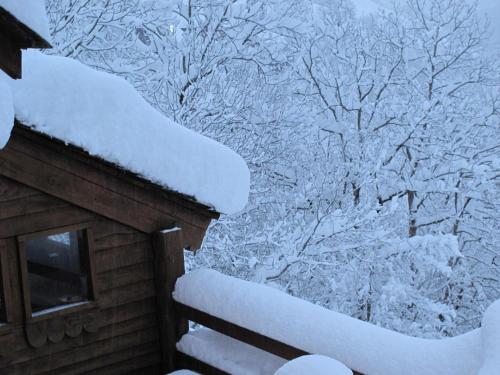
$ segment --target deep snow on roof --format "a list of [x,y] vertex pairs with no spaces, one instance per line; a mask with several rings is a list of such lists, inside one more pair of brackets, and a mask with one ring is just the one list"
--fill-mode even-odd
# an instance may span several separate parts
[[175,123],[150,106],[127,81],[119,77],[92,69],[73,59],[45,55],[36,51],[23,52],[23,79],[12,82],[16,119],[37,131],[84,149],[91,154],[117,165],[167,189],[192,197],[198,202],[209,206],[220,212],[230,214],[241,210],[248,200],[250,175],[247,165],[241,157],[227,147]]
[[50,42],[49,24],[45,8],[44,0],[0,0],[0,7],[2,7],[15,17],[19,21],[34,31],[40,36],[47,41]]

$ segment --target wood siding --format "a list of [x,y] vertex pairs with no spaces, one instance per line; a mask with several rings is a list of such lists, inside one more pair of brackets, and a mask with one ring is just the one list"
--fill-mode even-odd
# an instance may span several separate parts
[[[205,207],[178,194],[170,192],[99,159],[91,156],[82,150],[34,132],[17,123],[8,144],[0,153],[0,174],[52,196],[131,227],[148,234],[174,225],[182,227],[185,248],[196,250],[201,246],[206,230],[212,219],[216,219],[219,215]],[[46,207],[45,194],[22,204],[28,205],[36,205],[42,209]],[[60,215],[65,215],[64,210],[59,210]]]
[[[2,267],[8,274],[4,282],[6,293],[8,324],[0,327],[0,374],[17,374],[113,374],[142,373],[153,374],[160,372],[161,360],[160,329],[158,321],[152,241],[151,235],[69,203],[0,175],[0,250],[4,254]],[[92,228],[93,240],[92,254],[94,258],[97,295],[96,308],[99,314],[97,332],[91,333],[85,331],[73,338],[67,337],[56,343],[48,341],[36,349],[29,345],[25,335],[22,289],[20,283],[20,270],[16,236],[89,222]]]

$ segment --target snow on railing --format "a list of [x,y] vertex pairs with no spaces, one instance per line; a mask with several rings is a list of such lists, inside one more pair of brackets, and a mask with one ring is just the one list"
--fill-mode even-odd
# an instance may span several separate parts
[[[474,374],[491,375],[500,374],[500,300],[492,305],[485,315],[482,328],[457,337],[438,340],[414,338],[343,315],[286,294],[276,289],[223,275],[213,270],[197,270],[182,276],[176,283],[174,298],[181,308],[186,306],[197,311],[202,320],[208,321],[212,316],[217,322],[215,329],[220,326],[221,332],[227,334],[236,327],[243,330],[243,334],[254,341],[260,338],[283,344],[298,356],[309,353],[322,355],[336,359],[355,371],[372,375],[470,375]],[[260,347],[266,350],[265,345]]]
[[274,375],[301,375],[305,374],[324,375],[352,375],[352,371],[339,362],[328,357],[317,355],[309,355],[307,356],[303,356],[287,363],[276,371]]
[[500,374],[500,300],[498,300],[487,309],[483,317],[481,330],[482,344],[482,365],[478,375],[491,375]]

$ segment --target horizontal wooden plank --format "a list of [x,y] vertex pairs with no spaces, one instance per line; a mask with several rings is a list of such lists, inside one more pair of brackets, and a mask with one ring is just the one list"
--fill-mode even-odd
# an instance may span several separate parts
[[55,210],[59,208],[69,207],[70,205],[66,202],[49,196],[44,194],[39,194],[12,200],[0,202],[0,220],[7,220],[7,219],[30,215],[37,213],[42,213],[48,210]]
[[28,197],[35,195],[41,195],[41,193],[36,190],[0,175],[0,202],[4,202],[12,200],[20,199]]
[[103,292],[112,289],[123,287],[134,283],[154,279],[153,265],[151,261],[146,263],[141,263],[127,267],[124,267],[102,273],[97,276],[97,285],[99,292]]
[[[154,312],[149,314],[118,322],[105,322],[104,326],[100,327],[96,333],[86,333],[76,338],[64,338],[63,341],[56,343],[47,343],[42,347],[35,349],[27,346],[21,335],[16,335],[17,343],[15,343],[16,355],[9,357],[0,359],[0,368],[28,367],[31,362],[40,361],[41,370],[45,371],[42,364],[47,362],[51,358],[58,356],[77,358],[71,352],[81,350],[84,348],[109,347],[122,349],[143,343],[139,338],[134,342],[134,335],[141,335],[141,332],[149,332],[148,337],[150,341],[159,340],[159,336],[156,316]],[[94,349],[98,352],[94,355],[99,355],[100,350]],[[120,337],[126,337],[121,340]]]
[[187,319],[241,341],[288,360],[294,359],[303,355],[310,354],[303,350],[296,348],[260,334],[234,324],[208,314],[180,303],[176,302],[175,307],[179,315]]
[[61,207],[51,208],[44,211],[16,217],[4,220],[0,220],[0,238],[6,238],[19,236],[41,231],[50,230],[66,226],[84,223],[91,221],[96,216],[88,211],[80,209],[70,205],[66,205]]
[[[172,213],[182,215],[193,215],[191,224],[203,227],[204,218],[217,219],[219,214],[211,210],[206,206],[195,201],[190,197],[164,188],[140,177],[135,174],[97,157],[91,155],[83,149],[70,145],[39,132],[34,131],[17,121],[12,133],[18,147],[28,146],[25,150],[34,154],[43,150],[42,158],[57,167],[72,172],[79,171],[90,180],[101,186],[121,194],[135,199],[167,213]],[[16,138],[20,138],[19,143]]]
[[142,281],[132,284],[102,292],[100,295],[100,299],[99,303],[101,307],[109,307],[114,306],[125,303],[137,301],[156,296],[154,280],[145,280],[147,281]]
[[148,342],[122,350],[115,350],[110,352],[100,351],[99,352],[97,347],[92,348],[93,353],[99,354],[85,360],[78,360],[72,361],[68,366],[55,367],[48,372],[45,372],[39,375],[72,375],[94,373],[94,372],[104,368],[110,368],[120,366],[120,364],[135,358],[141,358],[146,355],[152,355],[153,360],[146,363],[142,363],[141,366],[148,367],[155,364],[158,364],[160,356],[159,349],[159,340],[153,340],[155,341]]
[[[10,366],[5,369],[6,373],[20,370],[33,375],[49,372],[50,373],[59,368],[69,366],[75,363],[87,361],[92,361],[97,357],[97,361],[102,360],[104,355],[117,352],[143,344],[148,344],[159,349],[159,337],[157,329],[154,327],[140,327],[140,329],[123,335],[113,335],[109,338],[93,342],[89,345],[81,345],[62,351],[55,351],[47,352],[47,355],[36,359],[28,358],[22,363],[17,363]],[[50,344],[46,344],[48,349],[53,349]],[[155,355],[159,358],[159,354]]]
[[96,251],[128,245],[141,242],[150,241],[150,235],[136,230],[130,227],[108,219],[99,216],[94,220],[93,232],[94,248]]
[[147,315],[151,315],[156,312],[155,297],[149,297],[138,301],[128,302],[124,304],[115,306],[105,307],[101,307],[100,311],[101,317],[101,321],[103,322],[103,326],[114,325]]
[[[109,333],[111,335],[123,333],[121,329],[129,329],[134,325],[129,322],[137,322],[143,319],[149,319],[156,322],[155,314],[156,312],[156,301],[153,296],[148,298],[115,306],[101,307],[100,312],[100,325],[99,329]],[[26,352],[33,358],[40,356],[46,355],[43,349],[35,351],[27,344],[24,335],[24,329],[22,324],[12,325],[10,332],[14,338],[12,350],[19,353]],[[68,349],[64,344],[57,344],[61,345],[59,349],[54,343],[51,347],[53,351]],[[106,335],[96,335],[94,334],[89,342],[93,340],[106,339]],[[70,340],[71,347],[77,345],[83,345],[80,341]],[[5,361],[0,360],[0,369]]]
[[121,268],[128,267],[142,263],[151,263],[153,260],[153,254],[150,241],[145,241],[147,242],[136,243],[128,245],[107,249],[100,251],[96,251],[94,257],[95,257],[96,273],[103,273]]
[[89,210],[131,226],[147,233],[171,224],[174,219],[165,215],[160,215],[154,210],[142,205],[138,202],[108,190],[83,178],[53,166],[39,159],[18,150],[11,146],[0,152],[0,170],[3,175],[54,196]]
[[176,366],[178,370],[185,369],[197,372],[204,375],[230,375],[230,374],[217,368],[198,360],[195,358],[181,352],[176,352]]

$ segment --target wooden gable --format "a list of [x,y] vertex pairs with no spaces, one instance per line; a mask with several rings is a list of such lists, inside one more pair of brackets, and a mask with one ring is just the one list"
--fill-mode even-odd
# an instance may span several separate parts
[[0,6],[0,69],[4,71],[13,78],[17,79],[21,78],[22,58],[21,50],[29,48],[51,48],[50,44],[28,27],[22,23],[18,21],[15,17]]
[[218,213],[179,194],[168,191],[98,158],[92,156],[80,149],[35,132],[16,122],[9,144],[0,152],[0,174],[11,179],[65,201],[145,233],[151,233],[175,225],[182,228],[184,235],[184,247],[193,250],[199,249],[211,220],[219,217]]

